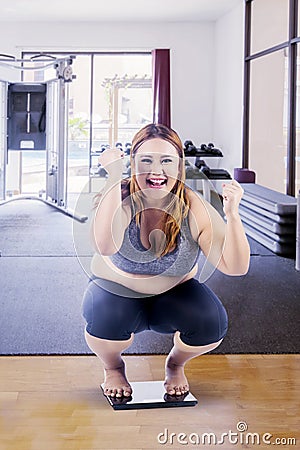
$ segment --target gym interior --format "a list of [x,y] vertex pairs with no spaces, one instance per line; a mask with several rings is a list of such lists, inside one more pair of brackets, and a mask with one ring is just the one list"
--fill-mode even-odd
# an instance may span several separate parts
[[[153,0],[147,3],[134,0],[42,2],[13,0],[0,2],[0,296],[0,386],[0,448],[4,450],[67,449],[109,449],[138,450],[219,445],[229,450],[283,445],[291,449],[299,446],[300,238],[300,198],[299,83],[300,5],[297,0],[187,0],[183,2]],[[108,147],[117,146],[125,152],[123,177],[130,176],[129,156],[132,138],[139,129],[151,122],[164,123],[177,131],[184,144],[186,182],[223,215],[221,184],[236,179],[245,191],[238,210],[250,245],[250,268],[246,275],[230,277],[214,269],[201,275],[222,301],[229,316],[229,330],[221,345],[212,352],[189,361],[185,368],[194,400],[187,404],[151,398],[150,387],[164,379],[164,361],[172,346],[172,336],[148,330],[136,335],[134,342],[124,353],[128,378],[141,388],[139,405],[110,404],[100,390],[103,379],[101,364],[85,343],[81,303],[88,279],[93,251],[88,238],[94,196],[105,185],[107,174],[98,162],[99,155]]]

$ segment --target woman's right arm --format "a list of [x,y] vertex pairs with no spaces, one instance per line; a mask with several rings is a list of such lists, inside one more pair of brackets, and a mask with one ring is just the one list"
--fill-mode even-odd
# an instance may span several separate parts
[[124,154],[118,149],[107,149],[99,156],[99,161],[108,174],[108,178],[93,217],[91,227],[91,236],[96,251],[104,256],[112,255],[118,251],[122,244],[125,230],[129,224],[130,220],[130,214],[122,202],[121,187]]

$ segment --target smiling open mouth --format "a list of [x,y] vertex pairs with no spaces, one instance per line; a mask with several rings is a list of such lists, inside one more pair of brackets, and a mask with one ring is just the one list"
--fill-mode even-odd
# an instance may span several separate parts
[[149,178],[146,180],[147,184],[151,187],[155,187],[158,188],[163,186],[167,183],[167,179],[165,178]]

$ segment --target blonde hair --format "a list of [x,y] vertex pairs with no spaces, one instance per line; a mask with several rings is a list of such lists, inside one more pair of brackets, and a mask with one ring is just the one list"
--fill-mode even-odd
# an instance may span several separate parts
[[[186,195],[185,180],[185,161],[183,147],[182,143],[177,133],[172,129],[160,124],[148,124],[136,133],[133,139],[130,154],[130,164],[132,169],[135,167],[134,159],[138,149],[145,142],[157,138],[167,141],[173,145],[179,156],[179,170],[176,182],[170,193],[170,202],[162,211],[161,228],[165,236],[165,248],[158,252],[158,257],[164,256],[176,246],[177,236],[179,235],[183,219],[187,217],[190,205],[189,197]],[[122,200],[130,196],[131,207],[138,226],[140,225],[141,217],[141,212],[145,209],[143,203],[143,194],[138,184],[134,170],[129,178],[122,180],[121,184],[122,190]],[[102,194],[100,193],[95,196],[95,208],[99,202]]]

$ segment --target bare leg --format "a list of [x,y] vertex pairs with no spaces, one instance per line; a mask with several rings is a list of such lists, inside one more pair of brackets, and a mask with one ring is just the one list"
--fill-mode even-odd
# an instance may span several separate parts
[[105,379],[104,384],[104,391],[105,395],[113,397],[121,397],[123,396],[128,397],[132,394],[132,390],[126,376],[124,359],[123,361],[121,354],[124,350],[130,346],[134,338],[133,333],[129,340],[121,341],[108,340],[95,337],[91,335],[85,330],[85,338],[89,347],[101,360],[104,366]]
[[188,382],[185,376],[184,369],[186,362],[195,357],[208,352],[217,347],[223,340],[214,343],[202,346],[190,346],[182,342],[179,335],[179,331],[174,334],[174,346],[171,350],[166,360],[166,376],[164,385],[168,394],[171,395],[181,395],[189,391],[189,387]]

